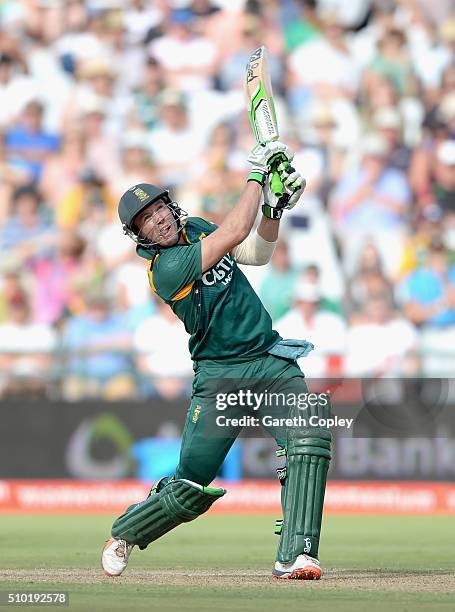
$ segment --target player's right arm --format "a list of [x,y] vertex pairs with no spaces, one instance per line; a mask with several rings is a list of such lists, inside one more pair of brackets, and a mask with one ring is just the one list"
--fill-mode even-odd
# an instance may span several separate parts
[[202,272],[207,271],[227,253],[246,239],[251,230],[257,215],[262,192],[262,188],[261,183],[251,180],[247,184],[245,189],[240,199],[236,205],[228,214],[218,228],[201,242],[201,250]]
[[256,145],[248,157],[248,161],[253,164],[253,169],[248,178],[247,186],[236,205],[227,215],[218,228],[201,242],[201,252],[202,272],[207,271],[226,254],[246,239],[252,228],[256,218],[261,197],[262,189],[270,171],[270,166],[274,156],[278,153],[288,154],[289,150],[284,144],[275,141],[261,145]]

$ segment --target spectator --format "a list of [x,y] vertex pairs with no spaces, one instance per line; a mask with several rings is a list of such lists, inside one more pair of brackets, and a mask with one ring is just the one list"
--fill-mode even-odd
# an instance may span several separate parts
[[351,323],[347,336],[346,360],[345,371],[347,376],[364,376],[371,377],[416,375],[416,362],[412,355],[417,347],[417,334],[412,324],[394,311],[388,298],[384,296],[374,296],[367,300],[361,313]]
[[212,217],[220,207],[225,211],[233,206],[238,199],[242,190],[243,180],[243,172],[238,172],[236,168],[232,153],[234,135],[230,126],[225,123],[220,123],[213,129],[203,156],[199,164],[194,164],[193,182],[183,187],[185,202],[192,192],[197,199],[195,206],[196,210],[191,212],[207,214]]
[[163,8],[156,3],[152,5],[144,0],[130,0],[124,14],[124,20],[127,33],[128,42],[132,45],[139,45],[145,43],[151,32],[157,31],[164,16]]
[[386,273],[393,274],[397,272],[403,246],[410,195],[410,190],[405,175],[398,170],[389,166],[387,155],[387,144],[381,136],[373,134],[364,140],[363,151],[363,159],[360,166],[348,172],[339,182],[333,195],[332,210],[334,220],[343,249],[346,269],[351,273],[358,258],[359,250],[368,238],[376,244],[384,261]]
[[439,115],[442,123],[446,126],[449,138],[451,139],[455,139],[455,61],[446,72],[447,78],[450,73],[450,82],[447,83],[447,93],[441,92],[442,94],[440,104],[438,108]]
[[383,137],[387,144],[388,150],[388,161],[391,168],[395,168],[406,174],[409,168],[411,153],[410,148],[403,144],[401,131],[402,129],[402,122],[400,114],[397,109],[390,107],[385,107],[378,110],[373,117],[373,127],[379,135]]
[[322,36],[298,47],[288,57],[289,77],[291,85],[289,93],[292,110],[304,115],[309,105],[316,99],[353,98],[358,88],[360,74],[346,41],[344,29],[333,12],[326,12],[321,15]]
[[0,229],[0,252],[4,253],[8,251],[10,255],[15,255],[21,259],[24,259],[38,253],[46,252],[54,239],[54,229],[50,224],[44,209],[39,192],[31,185],[25,185],[17,188],[12,197],[12,214]]
[[299,280],[302,284],[308,283],[319,287],[321,295],[319,303],[319,307],[321,311],[327,311],[342,315],[342,306],[340,302],[331,298],[331,293],[328,291],[329,287],[325,287],[324,279],[321,276],[321,271],[318,265],[314,264],[310,264],[304,268]]
[[148,135],[146,131],[140,130],[131,130],[126,132],[122,140],[122,145],[119,169],[116,177],[112,182],[112,187],[118,198],[132,185],[142,182],[156,184],[157,182],[156,172],[153,164],[148,146]]
[[151,42],[148,49],[151,56],[155,57],[164,68],[170,87],[178,89],[185,92],[211,88],[211,78],[214,73],[217,54],[216,46],[208,39],[198,35],[195,31],[196,22],[192,19],[190,11],[180,10],[173,10],[164,35]]
[[59,202],[57,213],[57,224],[62,227],[75,227],[85,221],[91,216],[98,213],[103,219],[112,219],[116,213],[116,209],[117,199],[107,183],[89,167],[84,167],[79,176],[78,180],[66,194],[62,201]]
[[434,182],[432,187],[432,191],[436,204],[443,214],[455,215],[455,140],[448,140],[441,143],[438,147],[436,153],[436,157],[434,171]]
[[448,17],[442,24],[439,32],[441,40],[445,46],[444,50],[445,52],[445,67],[449,66],[452,62],[452,68],[453,66],[453,61],[455,54],[455,18],[452,10],[452,13],[448,15]]
[[412,8],[413,13],[408,34],[408,45],[414,68],[420,82],[426,91],[436,91],[440,85],[443,71],[450,62],[451,56],[449,48],[450,38],[454,36],[454,28],[451,33],[449,20],[438,29],[437,19],[432,11],[431,18],[426,12],[423,4],[417,3]]
[[59,150],[51,155],[44,167],[40,182],[40,190],[51,208],[56,211],[64,198],[71,190],[78,181],[85,165],[85,144],[81,133],[75,129],[68,129],[63,135],[61,141]]
[[[25,106],[30,100],[30,94],[36,89],[33,85],[32,80],[29,76],[25,74],[25,65],[20,53],[13,42],[13,48],[9,50],[2,49],[0,52],[0,125],[2,131],[6,128],[10,127],[12,121],[15,121],[23,110]],[[4,29],[1,36],[5,35]]]
[[90,281],[90,275],[83,258],[86,243],[74,229],[60,230],[58,238],[57,249],[49,257],[33,259],[28,266],[33,273],[33,281],[31,285],[31,297],[35,321],[54,325],[60,322],[65,317],[81,312],[83,305],[80,295]]
[[136,388],[132,368],[132,362],[129,352],[131,348],[131,338],[121,317],[111,311],[107,298],[101,294],[90,294],[86,300],[86,312],[69,318],[63,333],[63,347],[66,363],[63,390],[65,398],[72,401],[90,397],[99,397],[110,400],[129,399],[134,396]]
[[363,311],[368,301],[372,298],[386,297],[391,302],[393,298],[393,286],[384,273],[380,254],[373,242],[367,242],[361,252],[359,257],[358,266],[349,283],[348,300],[348,312],[354,313]]
[[298,18],[293,20],[287,24],[284,29],[285,45],[287,53],[292,53],[295,49],[320,37],[321,35],[320,31],[321,29],[320,20],[317,13],[317,0],[297,0],[296,3],[299,13]]
[[217,4],[208,0],[193,0],[189,3],[190,5],[190,9],[192,16],[202,20],[215,14],[220,10],[220,7],[215,5]]
[[259,294],[265,307],[274,321],[280,320],[289,310],[291,305],[298,276],[298,271],[291,264],[287,244],[283,242],[278,242],[271,260],[271,266],[261,285]]
[[70,101],[67,111],[75,116],[85,111],[91,100],[97,101],[101,107],[104,115],[104,126],[106,134],[114,138],[121,132],[124,119],[128,109],[128,97],[120,87],[118,81],[120,67],[118,62],[114,64],[114,53],[112,48],[107,47],[105,52],[98,56],[87,59],[80,63],[78,69],[78,75],[81,80],[75,95]]
[[5,143],[7,154],[11,164],[19,169],[23,169],[30,173],[31,178],[35,181],[40,179],[43,167],[50,154],[58,150],[59,144],[59,137],[54,134],[48,133],[43,126],[43,107],[41,103],[37,101],[31,101],[26,106],[16,126],[6,131],[5,138]]
[[346,325],[341,316],[331,312],[321,310],[320,305],[322,295],[317,284],[309,282],[302,282],[295,287],[293,308],[276,323],[276,329],[283,338],[294,338],[305,339],[313,343],[316,348],[305,359],[304,365],[306,374],[312,376],[323,376],[337,374],[341,358],[345,349]]
[[[376,73],[390,80],[401,95],[410,94],[415,93],[416,83],[411,61],[406,43],[406,38],[405,34],[402,30],[395,28],[391,28],[384,33],[378,44],[378,52],[372,63],[370,68],[371,72]],[[365,74],[367,81],[369,76],[369,71]]]
[[137,121],[146,128],[150,130],[156,128],[159,122],[159,115],[160,111],[159,100],[159,95],[165,87],[165,80],[163,68],[155,58],[148,58],[140,84],[133,90],[132,98],[131,102]]
[[160,126],[150,132],[150,142],[151,154],[157,165],[158,180],[163,184],[170,186],[179,186],[185,184],[190,178],[191,165],[195,157],[200,154],[202,145],[201,139],[191,126],[183,98],[177,91],[164,91],[160,97]]
[[78,64],[89,58],[98,56],[104,51],[103,46],[97,35],[88,29],[88,14],[87,7],[84,2],[75,1],[77,2],[69,2],[62,15],[63,27],[61,34],[54,44],[55,52],[60,59],[62,64],[69,74],[75,74],[77,71]]
[[[264,44],[264,39],[266,35],[262,22],[259,16],[247,15],[244,20],[240,39],[236,49],[227,60],[221,63],[218,77],[221,88],[225,91],[230,91],[234,89],[239,89],[243,87],[245,67],[248,62],[252,50]],[[275,54],[269,56],[269,71],[272,84],[275,95],[282,91],[283,68],[279,56]]]
[[52,376],[53,353],[57,345],[57,338],[55,332],[49,325],[33,322],[26,294],[17,293],[11,297],[7,306],[8,319],[0,327],[0,364],[1,368],[0,383],[0,390],[3,394],[8,393],[44,393]]
[[118,136],[108,132],[107,111],[106,102],[98,96],[88,93],[81,98],[77,114],[73,116],[69,113],[65,117],[65,123],[78,125],[84,147],[84,157],[85,165],[93,169],[96,175],[108,182],[115,174],[118,168]]
[[10,214],[10,205],[13,193],[17,188],[26,184],[30,183],[30,175],[26,171],[13,167],[8,161],[4,145],[4,139],[0,134],[0,225],[7,219]]
[[116,89],[117,107],[121,115],[126,109],[123,104],[128,100],[131,89],[136,88],[141,81],[144,68],[146,61],[146,55],[142,46],[135,44],[129,44],[127,26],[124,13],[121,11],[107,11],[100,26],[106,31],[106,43],[109,51],[109,55],[116,69],[116,81],[115,85]]
[[446,141],[449,137],[449,129],[438,111],[434,113],[428,112],[423,122],[423,137],[419,146],[414,149],[412,156],[409,170],[410,182],[411,187],[416,196],[418,208],[422,211],[426,208],[434,206],[434,198],[432,192],[432,183],[434,179],[434,170],[436,162],[436,153],[440,144]]
[[8,308],[9,304],[14,303],[24,298],[26,295],[24,287],[24,280],[19,267],[11,265],[5,267],[3,272],[0,277],[0,323],[4,323],[8,317]]
[[134,249],[130,250],[119,257],[119,249],[116,249],[112,256],[116,260],[109,272],[108,278],[109,288],[109,293],[114,296],[115,302],[114,304],[115,310],[125,318],[125,324],[128,329],[134,332],[142,322],[155,313],[157,306],[152,294],[147,276],[144,273],[144,267],[138,258]]
[[437,206],[426,206],[415,218],[412,226],[412,230],[407,238],[398,276],[395,279],[397,283],[402,280],[418,267],[424,265],[428,250],[433,241],[440,241],[442,236],[447,240],[448,232],[444,232],[444,220],[440,210]]
[[398,297],[403,306],[406,317],[417,326],[432,327],[447,327],[455,324],[455,266],[449,264],[447,252],[440,240],[434,240],[429,249],[425,264],[413,272],[404,280],[399,289]]
[[334,184],[341,176],[344,154],[339,144],[339,128],[335,110],[331,104],[318,103],[313,108],[309,116],[309,122],[302,124],[303,129],[301,136],[305,146],[296,152],[294,163],[301,167],[305,167],[306,171],[307,186],[305,192],[306,199],[314,197],[327,208],[328,198]]
[[371,120],[377,112],[385,108],[395,108],[399,105],[400,97],[392,81],[383,76],[376,73],[369,74],[369,87],[363,87],[362,94],[364,99],[362,109],[366,116]]
[[[163,301],[159,300],[157,313],[148,318],[138,327],[134,336],[133,345],[138,354],[137,359],[138,368],[149,384],[145,385],[150,389],[154,387],[160,396],[166,399],[174,399],[189,391],[189,383],[193,370],[192,363],[187,349],[188,337],[183,325],[173,312]],[[167,351],[162,348],[168,347]]]

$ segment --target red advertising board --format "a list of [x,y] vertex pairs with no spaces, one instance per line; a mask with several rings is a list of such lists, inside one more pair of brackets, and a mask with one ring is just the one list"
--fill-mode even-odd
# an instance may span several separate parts
[[[110,481],[42,480],[1,480],[0,485],[0,512],[19,513],[119,513],[129,505],[145,498],[150,487],[137,480]],[[455,514],[455,483],[401,482],[367,482],[336,481],[328,483],[325,506],[326,513],[421,514]],[[264,512],[280,513],[280,488],[276,481],[249,480],[238,482],[218,482],[228,490],[228,494],[213,506],[212,511],[221,513]]]

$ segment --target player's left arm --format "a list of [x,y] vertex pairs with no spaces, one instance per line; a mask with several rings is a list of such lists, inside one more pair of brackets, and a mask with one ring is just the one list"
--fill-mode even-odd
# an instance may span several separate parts
[[[245,240],[232,250],[232,254],[238,263],[249,265],[264,265],[269,262],[273,254],[279,233],[280,220],[282,211],[278,207],[278,199],[272,192],[270,188],[270,178],[263,190],[264,200],[264,204],[262,208],[263,213],[259,224],[256,231],[248,236]],[[283,171],[281,177],[286,190],[289,196],[289,200],[283,209],[290,209],[294,207],[299,200],[306,186],[306,181],[300,173],[292,169],[292,172]]]

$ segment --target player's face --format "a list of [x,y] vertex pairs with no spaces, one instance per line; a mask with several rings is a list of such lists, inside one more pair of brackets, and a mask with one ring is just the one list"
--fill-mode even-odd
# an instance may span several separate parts
[[134,222],[139,231],[139,236],[149,240],[153,243],[165,247],[172,246],[176,244],[178,240],[178,228],[177,223],[170,209],[163,200],[158,200],[144,209],[136,218]]

